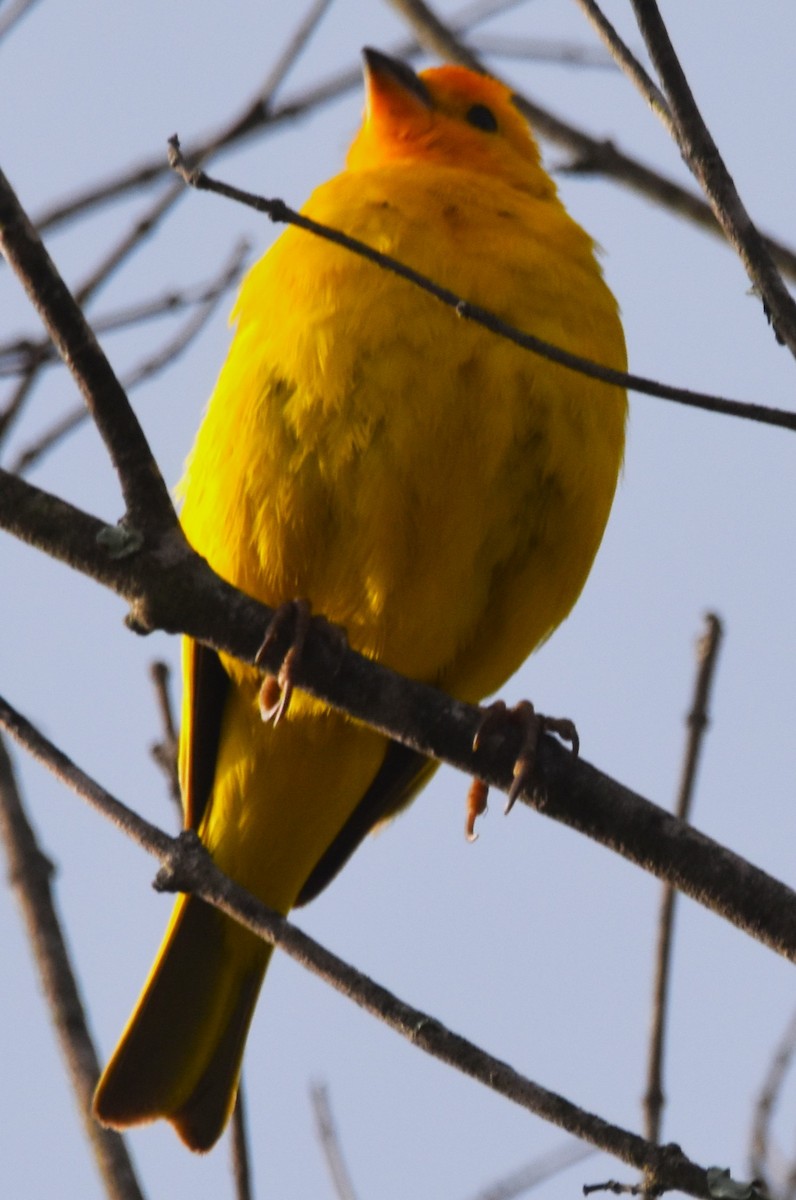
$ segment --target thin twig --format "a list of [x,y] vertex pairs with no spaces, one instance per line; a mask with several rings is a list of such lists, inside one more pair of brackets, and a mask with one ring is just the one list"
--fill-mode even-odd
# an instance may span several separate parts
[[560,1148],[537,1157],[523,1167],[477,1193],[473,1200],[514,1200],[553,1178],[570,1167],[594,1155],[594,1148],[569,1141]]
[[[224,294],[240,279],[250,248],[248,241],[242,239],[235,248],[229,260],[214,277],[204,282],[178,289],[171,288],[143,301],[131,303],[92,317],[92,327],[96,334],[113,333],[204,305]],[[29,368],[31,359],[42,357],[47,365],[61,362],[50,340],[38,342],[22,337],[0,343],[0,378],[18,375]]]
[[251,1165],[247,1127],[243,1081],[242,1076],[239,1081],[235,1104],[233,1111],[230,1135],[232,1168],[236,1200],[253,1200]]
[[201,149],[196,149],[192,152],[191,161],[197,167],[219,151],[234,144],[244,137],[271,124],[272,118],[272,101],[274,95],[301,54],[328,8],[330,0],[316,0],[298,26],[252,99],[247,103],[242,112],[217,130],[212,137],[204,139]]
[[316,942],[221,873],[192,831],[172,839],[128,808],[87,775],[7,703],[0,698],[0,723],[30,752],[87,801],[163,864],[155,883],[159,890],[190,892],[214,906],[278,948],[419,1048],[483,1084],[503,1097],[645,1173],[649,1187],[659,1191],[676,1189],[698,1197],[709,1196],[705,1169],[689,1160],[676,1145],[660,1147],[583,1109],[525,1077],[506,1064],[442,1025],[433,1016],[409,1005]]
[[332,1112],[327,1085],[314,1084],[309,1091],[314,1114],[317,1134],[326,1162],[334,1192],[338,1200],[356,1200],[356,1193],[342,1151],[342,1147]]
[[754,1177],[766,1180],[766,1191],[781,1197],[785,1190],[780,1182],[773,1179],[771,1143],[771,1128],[774,1112],[780,1100],[786,1076],[796,1054],[796,1012],[791,1017],[775,1049],[754,1107],[749,1152],[750,1170]]
[[[128,394],[175,363],[193,343],[210,320],[226,290],[227,286],[211,289],[202,303],[155,353],[151,354],[120,378],[121,387]],[[66,436],[85,423],[91,415],[83,404],[71,409],[45,429],[40,436],[23,448],[8,468],[15,473],[24,473],[29,470],[60,443]],[[233,272],[225,268],[224,279],[239,278],[244,252],[239,247],[234,256],[236,266]]]
[[[644,1100],[645,1135],[652,1142],[659,1143],[662,1111],[664,1103],[663,1078],[664,1049],[669,993],[673,928],[676,894],[674,888],[667,882],[662,890],[654,973],[652,1013],[646,1089]],[[710,612],[705,618],[706,628],[697,645],[697,668],[692,705],[687,721],[688,734],[675,812],[676,817],[684,823],[689,820],[699,759],[709,721],[710,696],[722,637],[721,620]]]
[[674,136],[687,164],[702,188],[727,239],[739,256],[779,340],[796,356],[796,303],[788,292],[762,237],[742,203],[732,178],[702,117],[669,36],[655,0],[631,0],[638,25],[667,97]]
[[[595,137],[523,95],[517,102],[540,135],[568,151],[572,158],[557,169],[575,174],[599,175],[680,216],[715,236],[722,234],[709,205],[694,192],[617,148],[613,142]],[[184,154],[191,163],[205,159],[209,146],[219,151],[234,147],[240,142],[301,118],[361,86],[361,68],[355,65],[331,76],[264,112],[260,122],[247,123],[247,116],[253,109],[252,102],[212,133],[193,139]],[[42,232],[81,215],[91,209],[160,180],[167,168],[159,152],[105,181],[95,183],[38,215],[35,223]],[[511,8],[522,0],[489,0],[468,5],[450,19],[445,29],[451,40],[445,44],[437,42],[419,18],[415,27],[427,49],[453,61],[468,61],[456,35],[497,13]],[[764,240],[776,264],[791,278],[796,278],[796,250],[768,234]],[[387,48],[396,57],[415,58],[421,50],[417,39],[406,39]],[[260,103],[258,91],[254,104]]]
[[170,161],[189,186],[215,193],[265,213],[274,222],[291,224],[327,241],[342,247],[395,274],[430,295],[455,312],[458,317],[471,321],[522,348],[575,372],[611,385],[668,400],[690,407],[796,431],[796,413],[763,405],[732,400],[727,398],[672,386],[595,363],[518,329],[483,307],[469,301],[388,255],[341,231],[322,224],[291,208],[279,199],[271,199],[242,190],[208,176],[204,171],[191,169],[182,156],[178,137],[170,138]]
[[50,885],[53,866],[40,849],[34,832],[27,818],[4,740],[0,736],[0,837],[6,848],[9,881],[15,893],[27,930],[42,988],[58,1038],[85,1131],[110,1200],[144,1200],[123,1139],[119,1134],[102,1127],[92,1117],[91,1100],[99,1075],[99,1062],[87,1025],[84,1008]]
[[[202,162],[211,154],[233,148],[251,138],[276,129],[314,112],[321,107],[361,87],[362,68],[357,64],[334,74],[304,90],[286,98],[280,106],[263,105],[264,85],[260,87],[235,115],[227,119],[211,132],[193,139],[185,154],[190,163]],[[35,225],[42,233],[84,214],[85,212],[152,184],[166,175],[169,169],[162,152],[158,152],[107,180],[91,185],[36,216]],[[451,27],[455,29],[467,28],[514,7],[524,0],[474,0],[451,17]],[[389,48],[389,52],[399,57],[413,57],[421,52],[416,39],[404,39]]]
[[170,678],[170,669],[167,663],[155,660],[150,667],[150,674],[155,692],[162,730],[162,738],[150,747],[152,757],[164,773],[168,786],[170,798],[176,808],[181,824],[182,814],[182,802],[178,768],[178,733],[173,715],[169,686]]
[[[159,223],[184,193],[184,189],[174,186],[168,188],[148,209],[92,269],[88,276],[78,285],[73,294],[76,302],[81,308],[85,308],[101,287],[105,285],[127,258],[140,246],[144,239],[152,234]],[[0,416],[0,441],[6,439],[31,395],[41,369],[54,358],[54,350],[49,337],[32,344],[25,367],[25,374]],[[100,331],[94,326],[95,334]]]
[[300,57],[329,8],[332,0],[314,0],[294,31],[274,64],[270,69],[261,89],[261,100],[264,105],[270,104],[274,96]]
[[570,67],[614,71],[616,67],[611,56],[592,46],[572,41],[482,33],[471,38],[472,48],[482,55],[531,63],[537,62]]
[[[691,191],[621,151],[611,142],[592,137],[524,94],[515,94],[515,104],[526,116],[537,134],[568,150],[574,157],[568,165],[558,169],[580,174],[597,174],[614,181],[694,223],[709,233],[722,236],[722,230],[709,204]],[[486,69],[472,49],[463,43],[452,23],[444,24],[423,0],[390,0],[391,4],[404,16],[425,48],[441,57],[481,71]],[[796,278],[796,250],[768,236],[765,243],[775,262],[792,278]]]
[[14,269],[63,359],[67,362],[105,443],[118,476],[132,525],[143,530],[177,529],[177,522],[169,494],[138,422],[117,379],[81,310],[64,283],[4,174],[0,171],[0,249]]
[[[175,333],[154,353],[149,355],[130,371],[120,377],[119,383],[125,393],[129,394],[174,364],[193,343],[209,321],[220,297],[218,296],[190,315]],[[21,473],[28,471],[46,455],[59,445],[62,440],[88,421],[92,415],[83,404],[72,408],[49,426],[37,438],[22,449],[9,467],[12,472]]]
[[602,1182],[583,1186],[582,1191],[584,1196],[589,1196],[598,1192],[606,1191],[614,1195],[626,1195],[637,1196],[647,1191],[647,1185],[638,1183],[630,1184],[612,1180],[608,1180]]
[[22,378],[12,391],[5,406],[0,413],[0,446],[8,435],[24,408],[32,393],[39,376],[39,368],[50,358],[50,341],[33,344]]
[[80,306],[86,306],[103,284],[107,283],[117,269],[134,251],[138,249],[144,240],[153,235],[159,225],[180,200],[179,189],[168,186],[163,193],[154,200],[146,211],[134,221],[132,226],[95,266],[89,275],[75,291],[75,297]]
[[632,79],[652,109],[660,115],[662,119],[670,119],[668,105],[663,94],[594,0],[575,0],[606,47],[611,57],[627,76]]
[[37,0],[17,0],[0,17],[0,39],[8,35],[16,23],[28,13],[37,2]]

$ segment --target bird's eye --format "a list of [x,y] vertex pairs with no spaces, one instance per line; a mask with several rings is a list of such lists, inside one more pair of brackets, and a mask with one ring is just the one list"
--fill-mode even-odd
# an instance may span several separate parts
[[497,131],[498,127],[497,119],[491,109],[482,104],[475,104],[467,111],[466,118],[468,123],[481,130],[486,132],[493,133]]

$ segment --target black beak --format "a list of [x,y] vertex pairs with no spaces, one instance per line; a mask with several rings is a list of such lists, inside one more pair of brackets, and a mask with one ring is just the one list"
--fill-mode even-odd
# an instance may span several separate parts
[[422,103],[426,107],[430,108],[432,104],[430,95],[424,83],[414,71],[405,63],[367,46],[362,50],[367,74],[391,80]]

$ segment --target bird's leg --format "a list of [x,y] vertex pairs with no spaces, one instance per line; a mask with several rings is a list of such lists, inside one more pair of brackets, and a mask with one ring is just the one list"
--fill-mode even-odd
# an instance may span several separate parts
[[[554,733],[570,744],[573,754],[577,756],[579,749],[579,738],[574,723],[566,718],[556,718],[537,713],[530,701],[524,700],[509,709],[503,701],[497,700],[485,708],[473,739],[473,750],[477,751],[487,735],[503,729],[508,724],[518,725],[522,733],[520,751],[514,763],[512,782],[504,812],[509,813],[521,791],[531,783],[534,774],[539,737],[545,733]],[[468,793],[467,822],[468,837],[472,840],[474,822],[479,812],[486,809],[487,786],[479,780],[475,780]],[[475,805],[480,804],[480,810]]]
[[260,690],[259,699],[260,714],[263,721],[272,721],[276,725],[287,712],[294,687],[294,674],[302,654],[311,619],[311,605],[301,598],[281,604],[274,612],[255,660],[256,666],[261,666],[266,654],[273,644],[282,634],[288,622],[292,625],[292,640],[277,674],[267,673]]

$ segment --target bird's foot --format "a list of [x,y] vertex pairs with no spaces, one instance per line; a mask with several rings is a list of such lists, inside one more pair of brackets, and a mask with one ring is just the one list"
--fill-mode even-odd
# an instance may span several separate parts
[[[521,791],[532,782],[536,763],[536,755],[540,737],[545,733],[553,733],[570,744],[573,754],[577,756],[579,749],[579,737],[574,723],[566,718],[556,718],[537,713],[530,701],[524,700],[510,708],[502,701],[498,700],[486,707],[473,739],[473,750],[477,751],[487,736],[495,732],[501,732],[507,724],[519,725],[522,735],[520,750],[514,764],[512,782],[504,812],[508,815]],[[475,839],[474,827],[476,818],[486,810],[488,785],[475,778],[468,793],[466,830],[469,841]]]
[[276,609],[269,623],[262,643],[255,659],[256,666],[261,666],[265,656],[277,639],[282,636],[287,626],[292,626],[292,640],[276,675],[267,673],[259,692],[259,708],[263,722],[272,721],[275,726],[286,715],[294,688],[294,675],[302,655],[311,620],[311,606],[307,600],[297,599],[282,604]]

